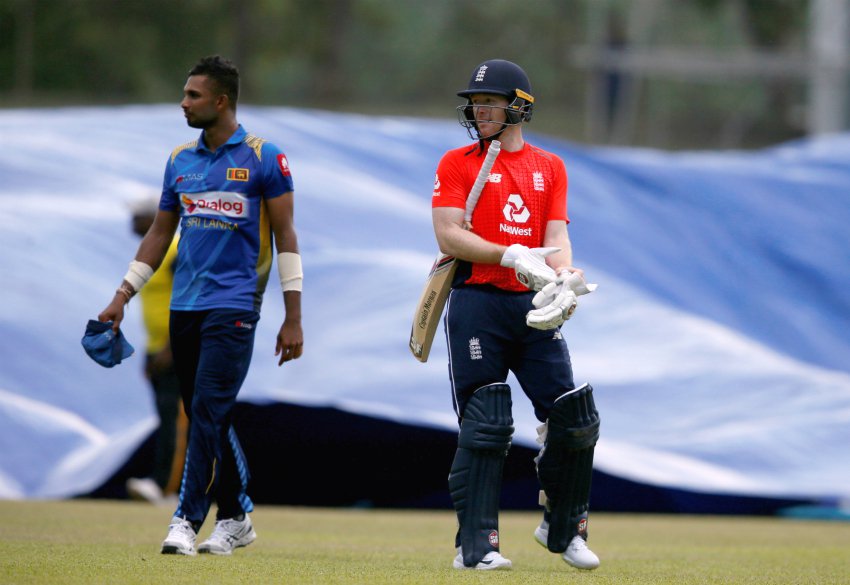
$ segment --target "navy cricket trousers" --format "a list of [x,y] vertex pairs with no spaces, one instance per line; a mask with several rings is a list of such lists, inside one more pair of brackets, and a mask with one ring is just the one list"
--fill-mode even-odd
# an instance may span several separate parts
[[203,523],[214,499],[218,505],[218,519],[230,518],[252,510],[253,505],[246,492],[249,476],[247,463],[232,425],[232,413],[236,398],[250,365],[259,312],[231,309],[215,309],[203,311],[171,311],[170,334],[175,367],[179,379],[184,407],[190,421],[189,435],[184,473],[176,515],[187,519],[197,526]]
[[510,292],[486,286],[470,286],[453,289],[448,297],[444,320],[449,356],[449,371],[456,415],[461,419],[467,401],[478,388],[489,384],[506,382],[509,371],[513,373],[533,405],[536,418],[543,423],[547,418],[556,398],[575,387],[568,348],[559,329],[543,331],[528,327],[525,321],[527,312],[534,308],[531,302],[535,292]]

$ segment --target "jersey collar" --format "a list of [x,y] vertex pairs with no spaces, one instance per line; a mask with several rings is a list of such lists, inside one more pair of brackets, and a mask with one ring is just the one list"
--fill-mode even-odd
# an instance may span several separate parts
[[[219,148],[227,147],[239,144],[243,142],[247,134],[247,133],[240,123],[236,130],[226,143],[225,143]],[[197,142],[196,152],[211,152],[206,146],[204,140],[204,132],[202,131]]]

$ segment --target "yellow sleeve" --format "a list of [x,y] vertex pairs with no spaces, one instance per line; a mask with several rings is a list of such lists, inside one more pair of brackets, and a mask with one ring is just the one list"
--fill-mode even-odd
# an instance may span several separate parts
[[167,347],[169,343],[169,326],[170,304],[177,250],[178,237],[175,237],[170,246],[160,266],[139,293],[142,309],[143,322],[147,332],[146,353],[156,353]]

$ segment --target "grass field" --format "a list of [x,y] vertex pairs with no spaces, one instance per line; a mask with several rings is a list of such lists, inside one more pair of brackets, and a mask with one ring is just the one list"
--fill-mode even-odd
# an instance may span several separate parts
[[[186,557],[159,554],[159,546],[166,533],[170,509],[132,502],[74,500],[43,502],[0,501],[0,583],[5,585],[35,583],[65,584],[134,583],[153,585],[238,583],[263,584],[413,584],[520,583],[532,585],[556,584],[850,584],[850,523],[762,518],[592,514],[590,543],[603,562],[598,571],[582,572],[571,568],[533,541],[531,534],[539,518],[535,513],[507,512],[501,518],[502,553],[514,562],[511,572],[456,571],[451,568],[455,519],[451,511],[398,511],[342,509],[313,509],[261,506],[252,515],[259,540],[228,558],[205,555]],[[207,521],[200,538],[210,534],[212,521]]]

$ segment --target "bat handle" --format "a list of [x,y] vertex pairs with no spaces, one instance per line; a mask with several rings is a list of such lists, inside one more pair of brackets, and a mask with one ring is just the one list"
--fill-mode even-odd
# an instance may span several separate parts
[[467,199],[464,215],[464,229],[471,230],[471,218],[475,207],[489,177],[489,174],[500,151],[501,147],[501,143],[497,140],[492,140],[484,160]]

